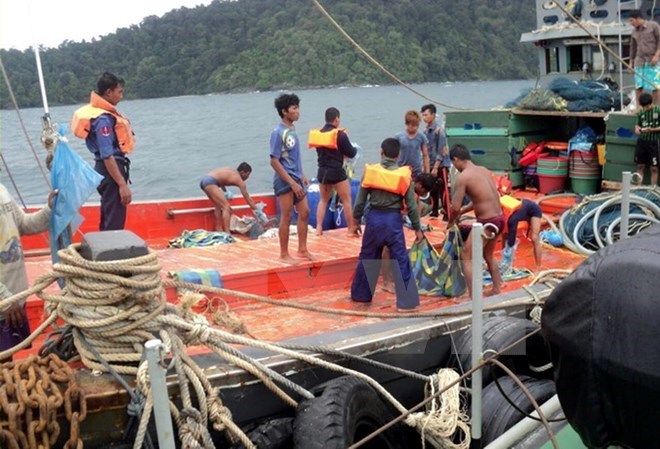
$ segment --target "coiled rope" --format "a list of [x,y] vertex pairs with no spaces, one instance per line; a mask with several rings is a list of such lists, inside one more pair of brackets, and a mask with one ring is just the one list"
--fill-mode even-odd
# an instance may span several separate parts
[[[581,202],[564,212],[560,219],[558,229],[562,236],[564,245],[576,253],[587,255],[593,254],[597,250],[614,242],[614,230],[621,220],[621,214],[622,192],[606,192],[585,197]],[[651,225],[660,221],[660,188],[653,186],[641,186],[630,190],[630,203],[631,207],[629,235],[634,235]]]
[[[217,387],[213,387],[200,367],[186,354],[185,345],[204,345],[221,357],[253,374],[288,404],[295,406],[297,402],[285,393],[279,384],[305,398],[312,398],[312,394],[229,345],[243,345],[263,349],[333,371],[362,379],[369,384],[402,413],[407,410],[390,393],[369,376],[308,354],[271,343],[254,340],[211,327],[204,316],[185,314],[180,309],[166,302],[160,274],[160,266],[154,252],[131,259],[106,262],[93,262],[82,258],[78,252],[78,244],[59,251],[60,262],[53,265],[53,272],[40,277],[31,289],[6,299],[0,305],[0,309],[4,309],[34,293],[44,299],[48,318],[23,344],[2,353],[0,357],[10,355],[25,347],[58,318],[73,327],[74,344],[86,367],[107,373],[109,365],[117,373],[137,376],[138,391],[146,398],[133,448],[140,448],[145,437],[153,406],[146,362],[141,362],[144,343],[158,335],[171,355],[183,405],[180,409],[170,400],[170,409],[179,432],[179,439],[186,448],[214,448],[208,431],[209,423],[216,431],[224,431],[232,442],[239,441],[247,448],[255,447],[232,419],[231,412],[222,404]],[[440,434],[447,433],[446,429],[434,429],[433,420],[412,423],[418,431]],[[43,291],[60,277],[67,281],[64,292],[50,293]]]

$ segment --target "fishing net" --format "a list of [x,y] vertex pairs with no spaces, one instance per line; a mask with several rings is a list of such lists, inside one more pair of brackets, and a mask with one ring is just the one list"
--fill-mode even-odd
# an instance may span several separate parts
[[568,103],[558,95],[548,90],[540,88],[532,89],[524,98],[523,97],[517,105],[519,108],[531,110],[554,111],[565,111]]
[[610,86],[604,82],[592,80],[587,80],[577,81],[566,78],[556,78],[548,85],[548,89],[563,98],[567,101],[567,110],[575,112],[584,111],[609,111],[617,106],[617,100],[618,92],[612,90]]
[[573,112],[590,111],[607,111],[619,109],[618,94],[618,86],[613,80],[606,78],[599,80],[586,80],[576,81],[561,76],[551,81],[546,88],[536,88],[522,94],[513,101],[508,103],[506,107],[516,107],[530,110],[553,111],[569,111]]
[[[608,200],[612,198],[612,194],[607,193],[591,196],[586,198],[570,210],[562,222],[563,232],[572,240],[576,228],[581,219],[592,211],[598,208]],[[605,240],[607,229],[613,221],[621,216],[621,203],[616,203],[602,210],[598,219],[598,223],[597,228],[601,241]],[[586,219],[584,224],[579,227],[577,234],[577,239],[585,248],[598,251],[599,247],[593,227],[594,215],[590,217]],[[656,189],[640,188],[631,189],[631,194],[648,200],[660,207],[660,190]],[[632,228],[647,227],[651,224],[648,221],[637,219],[631,217],[629,223]],[[644,207],[634,203],[630,203],[630,214],[637,214],[648,215]]]
[[466,289],[466,284],[462,270],[460,257],[463,247],[463,242],[457,227],[450,230],[439,253],[425,238],[419,243],[415,242],[410,249],[409,254],[414,275],[420,295],[435,296],[447,296],[452,297],[462,295]]

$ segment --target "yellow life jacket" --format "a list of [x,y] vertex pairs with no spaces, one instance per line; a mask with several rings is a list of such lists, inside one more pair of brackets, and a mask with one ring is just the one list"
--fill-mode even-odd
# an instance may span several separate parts
[[114,131],[116,136],[120,151],[127,154],[133,151],[135,142],[135,138],[131,128],[130,121],[118,112],[114,105],[110,103],[95,92],[92,92],[90,98],[90,104],[82,107],[75,111],[71,121],[71,128],[75,136],[83,139],[87,138],[91,129],[91,121],[103,114],[111,114],[116,120]]
[[522,201],[510,195],[504,195],[500,197],[500,203],[505,219],[505,232],[508,232],[508,220],[512,214],[516,211],[522,207]]
[[378,163],[376,164],[365,164],[365,172],[361,184],[363,188],[374,188],[405,196],[409,188],[412,177],[411,168],[407,166],[400,167],[394,170],[389,170]]
[[337,142],[338,136],[339,131],[345,131],[345,129],[335,128],[323,133],[320,129],[310,129],[308,140],[308,148],[318,148],[320,147],[337,150],[338,148]]

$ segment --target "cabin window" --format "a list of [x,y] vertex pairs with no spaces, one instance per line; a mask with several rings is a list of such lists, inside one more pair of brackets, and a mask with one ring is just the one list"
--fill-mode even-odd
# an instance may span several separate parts
[[595,11],[591,11],[590,13],[590,17],[593,18],[606,18],[608,15],[608,11],[604,10],[597,10]]
[[633,10],[621,10],[621,20],[624,21],[625,21],[629,19],[630,13]]
[[660,16],[660,8],[657,7],[653,9],[648,9],[647,13],[647,17],[651,18],[649,19],[654,19],[659,16]]
[[556,47],[552,47],[545,50],[545,62],[546,74],[551,73],[559,73],[559,49]]
[[550,15],[543,18],[543,22],[547,25],[552,25],[558,22],[559,19],[558,16],[554,15]]
[[567,47],[567,66],[569,72],[579,72],[583,70],[584,59],[583,54],[583,47],[579,45]]

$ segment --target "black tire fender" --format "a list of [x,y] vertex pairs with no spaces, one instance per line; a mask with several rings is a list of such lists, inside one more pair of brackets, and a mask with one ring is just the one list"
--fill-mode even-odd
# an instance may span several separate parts
[[[371,386],[364,381],[350,376],[344,376],[329,381],[321,396],[302,401],[299,405],[294,423],[294,449],[343,449],[362,439],[394,418],[395,414],[390,405],[385,402]],[[368,448],[393,449],[404,448],[400,424],[381,434],[362,447]]]
[[[482,442],[484,446],[490,443],[522,419],[524,416],[505,399],[494,381],[484,388],[482,401],[483,405],[482,412]],[[534,407],[527,396],[511,378],[507,376],[498,378],[498,382],[502,390],[511,401],[521,410],[528,414],[534,411]],[[556,389],[553,381],[545,379],[536,379],[526,376],[520,376],[519,378],[540,406],[542,404],[556,394]]]
[[[294,418],[290,417],[276,418],[268,420],[257,425],[253,429],[246,433],[248,437],[255,445],[259,449],[291,449],[293,446],[293,424]],[[230,449],[245,449],[245,446],[240,442],[232,445]]]
[[[506,348],[524,336],[539,328],[539,326],[529,320],[510,316],[492,316],[484,319],[483,328],[483,351],[490,350],[498,352]],[[515,346],[507,353],[498,358],[516,373],[528,375],[534,377],[544,377],[551,378],[552,370],[548,370],[547,374],[535,373],[529,365],[538,366],[546,365],[551,367],[551,358],[542,334],[538,333]],[[456,339],[456,353],[452,358],[452,365],[461,372],[465,372],[472,368],[471,359],[471,330],[467,329]],[[489,384],[492,380],[491,369],[487,368],[483,371],[483,386]],[[502,375],[502,371],[496,368],[495,371],[497,376]]]

